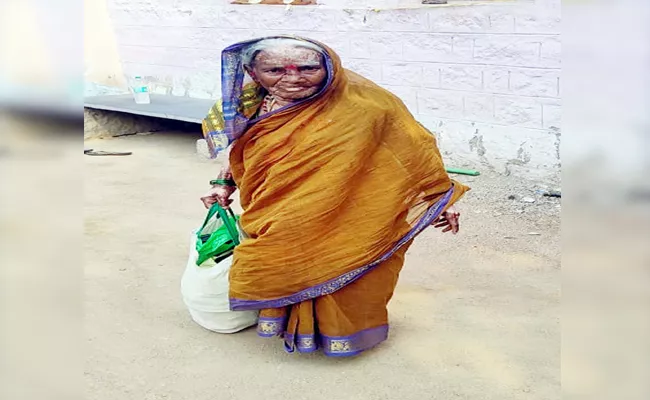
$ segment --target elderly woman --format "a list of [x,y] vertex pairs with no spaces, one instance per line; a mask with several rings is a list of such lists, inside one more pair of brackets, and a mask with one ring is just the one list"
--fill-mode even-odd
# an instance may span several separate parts
[[207,208],[216,201],[227,207],[235,190],[239,189],[243,211],[241,225],[248,237],[236,248],[229,276],[231,310],[259,310],[258,333],[264,337],[282,336],[287,351],[311,352],[321,348],[328,356],[348,356],[357,354],[386,340],[388,332],[387,304],[391,298],[408,248],[415,236],[431,225],[456,233],[458,229],[458,214],[451,206],[469,189],[448,177],[433,135],[417,122],[398,98],[367,79],[342,68],[340,59],[331,49],[310,39],[290,37],[271,37],[229,46],[222,54],[222,101],[213,107],[203,123],[204,134],[214,156],[230,146],[229,165],[221,171],[219,184],[201,199]]

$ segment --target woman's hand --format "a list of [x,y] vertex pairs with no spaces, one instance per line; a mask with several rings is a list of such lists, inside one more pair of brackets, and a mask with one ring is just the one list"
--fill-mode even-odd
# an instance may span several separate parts
[[221,206],[225,208],[229,207],[233,201],[230,197],[238,189],[233,186],[218,185],[214,185],[204,196],[200,198],[204,205],[208,209],[216,202]]
[[442,232],[447,232],[451,231],[453,234],[457,234],[459,230],[459,218],[460,214],[454,206],[450,206],[439,218],[431,224],[436,228],[443,228]]

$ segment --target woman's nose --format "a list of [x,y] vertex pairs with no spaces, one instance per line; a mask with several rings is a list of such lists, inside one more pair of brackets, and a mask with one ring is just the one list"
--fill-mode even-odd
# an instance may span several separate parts
[[290,69],[288,69],[284,75],[283,80],[290,82],[295,82],[301,80],[302,78],[301,74],[297,71]]

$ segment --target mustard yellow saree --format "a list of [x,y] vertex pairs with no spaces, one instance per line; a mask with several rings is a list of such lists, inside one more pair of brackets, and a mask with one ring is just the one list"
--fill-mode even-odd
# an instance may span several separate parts
[[204,134],[215,152],[231,143],[230,165],[239,189],[244,212],[241,219],[242,227],[250,237],[236,248],[230,276],[231,309],[235,310],[260,309],[258,332],[261,336],[281,336],[288,351],[310,352],[321,348],[328,356],[351,356],[370,348],[388,338],[388,317],[386,307],[393,293],[404,259],[404,254],[414,238],[469,189],[450,179],[445,170],[434,136],[418,123],[398,98],[367,79],[342,68],[339,56],[322,44],[328,70],[327,84],[317,95],[251,121],[263,94],[258,87],[244,84],[241,67],[236,65],[238,52],[253,41],[228,47],[223,53],[224,83],[223,114],[217,106],[204,121]]

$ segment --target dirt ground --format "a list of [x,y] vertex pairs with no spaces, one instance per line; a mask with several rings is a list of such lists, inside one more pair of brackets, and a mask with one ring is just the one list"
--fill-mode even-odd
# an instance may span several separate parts
[[[252,329],[235,335],[220,335],[204,330],[192,322],[179,295],[179,282],[186,263],[189,232],[201,222],[205,212],[198,199],[216,173],[217,166],[196,156],[194,134],[168,132],[152,135],[86,140],[86,149],[132,151],[134,155],[123,157],[85,157],[85,309],[87,398],[95,400],[202,400],[307,399],[312,400],[533,399],[546,400],[560,397],[560,342],[559,303],[560,293],[559,200],[540,197],[532,183],[486,173],[478,177],[459,177],[474,188],[461,203],[461,234],[453,236],[429,229],[411,247],[390,311],[392,325],[389,340],[373,350],[351,359],[333,359],[318,355],[285,354],[280,339],[261,339]],[[521,201],[529,195],[535,203]]]

